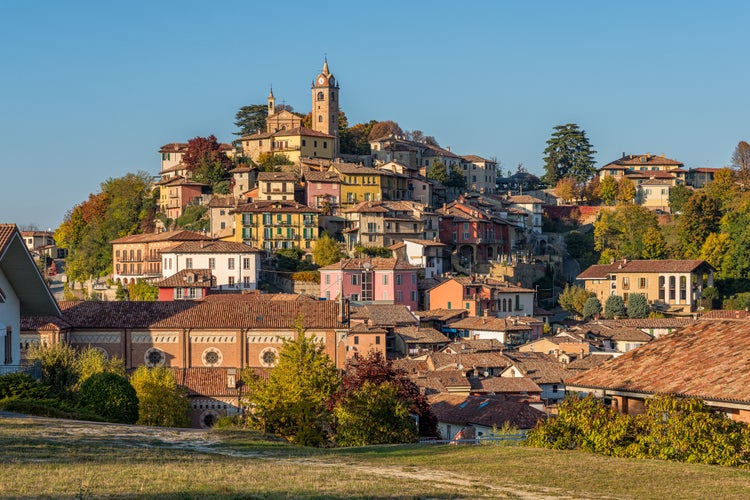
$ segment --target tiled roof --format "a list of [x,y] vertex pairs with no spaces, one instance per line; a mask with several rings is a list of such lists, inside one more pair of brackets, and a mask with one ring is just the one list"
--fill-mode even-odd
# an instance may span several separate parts
[[712,310],[702,315],[700,319],[746,319],[750,318],[750,313],[745,310]]
[[442,247],[447,246],[446,244],[439,241],[430,240],[424,239],[416,239],[408,238],[403,240],[406,241],[420,245],[425,246],[437,246]]
[[384,334],[388,333],[387,330],[378,327],[370,326],[365,323],[357,323],[350,326],[350,333],[365,334]]
[[399,259],[389,258],[374,257],[372,258],[363,258],[343,259],[336,263],[320,268],[320,270],[364,270],[366,265],[373,270],[416,270],[420,268],[414,266],[405,261]]
[[527,195],[517,195],[515,196],[511,196],[507,198],[511,203],[518,204],[543,204],[543,201],[535,197]]
[[750,385],[748,381],[748,368],[750,364],[750,322],[742,320],[729,320],[717,321],[712,320],[699,322],[633,350],[603,365],[567,380],[570,386],[609,389],[651,394],[655,393],[670,394],[716,400],[739,401],[750,404]]
[[228,172],[232,174],[237,173],[242,173],[249,172],[257,170],[257,167],[253,165],[241,165],[239,166],[234,168],[228,171]]
[[[616,327],[616,326],[631,327],[642,329],[661,328],[680,328],[695,323],[695,320],[691,317],[673,317],[669,318],[629,318],[614,320],[598,320],[602,325]],[[707,317],[704,314],[703,318]]]
[[451,280],[460,283],[463,287],[472,286],[483,286],[505,293],[516,293],[523,292],[527,293],[534,292],[534,290],[511,284],[507,282],[489,278],[480,279],[473,277],[453,277],[437,286],[439,286]]
[[628,172],[625,174],[627,178],[632,179],[658,179],[671,180],[676,179],[675,172],[680,172],[681,170],[676,169],[668,171],[638,171]]
[[236,199],[232,196],[213,196],[208,204],[209,208],[218,207],[224,208],[233,207],[237,205]]
[[52,316],[21,316],[20,321],[20,329],[23,331],[47,331],[56,332],[63,330],[70,329],[71,325],[64,321],[63,319]]
[[224,253],[237,254],[258,253],[260,250],[244,243],[224,241],[219,240],[217,241],[189,241],[178,245],[162,253],[196,253],[215,254]]
[[306,171],[303,176],[307,182],[334,183],[341,183],[340,175],[335,172]]
[[296,182],[297,178],[295,174],[291,172],[264,172],[259,172],[257,178],[258,182],[270,182],[275,181]]
[[17,231],[17,228],[15,224],[0,224],[0,258],[8,245]]
[[643,186],[657,185],[660,186],[669,185],[673,184],[671,179],[662,179],[650,178],[647,180],[642,182],[640,185]]
[[496,377],[476,378],[470,378],[472,392],[497,393],[541,393],[542,390],[534,381],[527,377]]
[[381,170],[352,163],[334,163],[332,167],[338,172],[349,175],[366,175],[371,176],[378,175],[391,175],[392,172]]
[[619,328],[615,328],[608,330],[601,331],[600,335],[619,342],[650,342],[653,338],[648,334],[637,328],[629,327],[621,327]]
[[616,358],[615,354],[607,353],[592,353],[582,357],[578,356],[566,366],[568,370],[588,370],[597,367],[610,360]]
[[702,260],[627,260],[616,262],[612,264],[598,265],[593,265],[578,275],[577,279],[604,279],[608,274],[627,273],[663,273],[667,272],[682,273],[687,273],[692,272],[702,265],[710,266],[706,261]]
[[228,380],[227,368],[215,367],[217,368],[207,367],[179,368],[170,367],[169,369],[175,377],[177,384],[187,389],[187,397],[236,397],[243,394],[245,388],[244,383],[240,380],[239,369],[235,377],[236,381],[236,388],[227,388]]
[[453,354],[442,352],[429,354],[435,370],[439,370],[453,366],[463,365],[464,370],[469,370],[475,368],[505,368],[511,365],[511,361],[500,352],[467,353]]
[[415,374],[427,371],[427,365],[424,360],[420,360],[405,358],[401,358],[392,361],[392,365],[394,369],[402,370],[408,374]]
[[382,202],[366,201],[362,201],[348,209],[344,210],[344,213],[388,213],[389,210],[383,206]]
[[188,144],[186,143],[169,143],[162,146],[159,151],[160,153],[175,152],[182,152],[186,151]]
[[545,413],[532,407],[528,403],[507,400],[503,398],[467,396],[446,394],[440,394],[428,397],[433,411],[439,421],[459,425],[481,425],[487,427],[501,427],[507,423],[520,429],[532,429],[540,419],[547,418]]
[[630,155],[625,155],[619,159],[614,161],[604,167],[611,165],[630,166],[668,166],[673,165],[682,167],[683,163],[666,157],[664,156],[648,154],[628,154]]
[[144,243],[170,241],[184,241],[213,240],[211,238],[196,232],[185,230],[174,230],[172,231],[166,231],[158,233],[147,233],[131,235],[123,237],[110,241],[110,243]]
[[160,288],[172,288],[176,287],[185,288],[201,288],[212,287],[214,282],[214,278],[210,269],[185,269],[157,283],[156,286]]
[[496,339],[461,339],[455,341],[447,346],[444,351],[450,350],[456,353],[470,353],[493,352],[500,352],[500,353],[506,349],[505,344]]
[[421,318],[419,319],[426,321],[434,319],[437,319],[441,321],[446,321],[455,318],[467,315],[468,311],[464,309],[433,309],[425,311],[416,311],[415,314]]
[[358,307],[351,306],[351,320],[365,320],[371,326],[395,326],[400,325],[405,326],[418,324],[418,320],[410,311],[406,306],[395,304],[370,304]]
[[485,163],[489,162],[494,163],[489,160],[486,159],[477,155],[469,154],[471,155],[466,155],[462,157],[465,160],[469,162],[476,163]]
[[240,141],[245,141],[256,140],[274,137],[299,136],[329,138],[331,139],[335,138],[331,135],[316,131],[312,129],[304,127],[297,127],[295,128],[282,130],[275,132],[261,132],[241,137]]
[[429,343],[436,344],[446,344],[450,342],[450,339],[438,331],[432,328],[418,327],[412,326],[414,327],[398,327],[393,331],[400,336],[406,344],[425,344]]
[[461,370],[443,370],[439,371],[429,371],[420,373],[418,377],[413,379],[416,384],[424,388],[432,389],[436,392],[459,391],[468,393],[471,388],[471,383]]
[[299,203],[294,201],[266,200],[243,204],[236,207],[231,213],[291,213],[320,213],[320,210]]
[[346,326],[339,321],[339,304],[333,301],[292,301],[246,300],[207,301],[141,302],[124,302],[66,301],[60,302],[63,319],[74,328],[262,328],[290,330],[295,320],[302,316],[305,328],[342,328]]
[[546,354],[535,352],[525,352],[515,351],[504,353],[512,362],[512,363],[523,375],[528,377],[538,384],[548,384],[563,383],[570,375],[561,364],[552,356]]
[[511,331],[526,331],[531,330],[531,326],[522,321],[515,321],[504,318],[490,317],[475,317],[471,316],[462,319],[450,324],[451,328],[471,330],[496,331],[500,332]]

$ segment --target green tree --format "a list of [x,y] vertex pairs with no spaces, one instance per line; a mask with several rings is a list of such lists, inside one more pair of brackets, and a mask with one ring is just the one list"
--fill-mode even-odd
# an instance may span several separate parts
[[281,436],[296,444],[308,446],[321,446],[327,443],[330,437],[331,413],[327,406],[339,388],[340,380],[333,362],[325,353],[322,345],[315,342],[314,337],[306,336],[302,318],[298,318],[295,324],[296,338],[292,340],[285,339],[278,355],[278,365],[273,369],[267,383],[251,373],[242,374],[248,388],[246,403],[250,409],[249,422],[255,427]]
[[605,176],[600,183],[600,189],[601,199],[608,205],[613,205],[617,197],[618,189],[618,182],[614,177],[610,176]]
[[600,262],[607,263],[610,257],[617,259],[621,258],[638,259],[644,258],[646,246],[646,235],[651,228],[658,230],[658,220],[653,212],[641,206],[629,204],[619,206],[614,210],[602,211],[594,225],[594,249],[603,253]]
[[615,198],[619,203],[628,203],[632,202],[635,198],[637,193],[636,189],[631,180],[626,177],[623,177],[618,180],[617,185],[617,192]]
[[709,234],[702,246],[700,251],[699,258],[706,261],[714,267],[717,271],[717,276],[722,278],[727,277],[724,271],[725,263],[730,255],[730,250],[733,245],[728,233],[720,232],[722,233],[713,233]]
[[596,173],[593,156],[595,153],[584,131],[575,124],[567,124],[554,127],[554,132],[548,141],[544,152],[545,174],[542,179],[548,186],[554,186],[560,178],[571,177],[582,183],[591,178]]
[[728,235],[727,241],[728,245],[727,251],[722,260],[721,271],[721,277],[726,278],[742,279],[750,278],[750,200],[746,200],[743,204],[736,209],[729,212],[721,219],[721,231]]
[[696,258],[700,253],[703,244],[711,233],[718,232],[720,228],[721,214],[719,203],[714,199],[699,191],[692,195],[685,204],[678,222],[678,229],[682,243],[683,253],[687,258]]
[[362,446],[376,444],[389,444],[413,442],[417,440],[416,423],[410,416],[407,405],[398,398],[398,388],[387,381],[379,385],[366,381],[360,389],[353,392],[335,406],[334,413],[337,419],[336,436],[337,443],[342,446]]
[[692,195],[693,191],[684,185],[678,183],[678,185],[671,187],[669,191],[669,204],[671,212],[681,212],[685,204]]
[[628,296],[627,312],[628,318],[647,318],[650,312],[650,308],[648,304],[646,296],[643,294],[637,293],[633,293]]
[[453,165],[450,170],[448,177],[444,184],[446,187],[450,187],[456,189],[462,189],[467,186],[467,182],[466,178],[460,169],[455,165]]
[[136,392],[139,403],[138,424],[171,427],[187,427],[189,423],[189,416],[190,404],[186,396],[186,391],[178,385],[172,372],[167,367],[157,367],[151,368],[141,365],[131,376],[130,381]]
[[607,298],[604,307],[604,314],[607,319],[614,319],[618,317],[625,317],[627,312],[625,306],[623,299],[617,295],[612,295]]
[[286,154],[280,153],[267,152],[259,154],[257,162],[259,170],[269,172],[279,171],[281,166],[286,166],[294,164]]
[[356,124],[346,130],[346,134],[340,137],[340,147],[342,154],[361,155],[366,155],[371,153],[371,148],[368,139],[368,137],[373,127],[377,122],[374,119],[369,122]]
[[589,319],[601,313],[602,309],[601,303],[597,297],[589,297],[584,304],[584,306],[582,309],[582,315],[584,319]]
[[185,207],[181,216],[176,219],[175,224],[176,228],[182,228],[193,231],[200,232],[208,231],[210,227],[210,223],[208,211],[208,207],[203,205],[193,205]]
[[567,284],[558,298],[558,301],[561,307],[566,310],[579,316],[583,314],[584,306],[588,298],[594,296],[594,293],[588,291],[583,287]]
[[98,415],[112,421],[130,424],[135,423],[138,419],[138,398],[135,390],[125,376],[105,372],[92,375],[82,383],[79,392],[79,397],[81,405]]
[[316,240],[313,252],[313,258],[316,264],[320,266],[326,266],[340,261],[344,255],[338,242],[336,242],[326,231]]
[[741,203],[742,197],[739,192],[736,177],[736,172],[728,168],[724,168],[715,172],[713,180],[704,187],[702,191],[705,195],[717,202],[723,215]]
[[40,362],[42,370],[42,383],[47,385],[57,394],[62,397],[68,397],[79,379],[79,374],[77,364],[77,355],[75,349],[68,344],[60,343],[47,346],[34,346],[29,350],[28,357],[32,362]]
[[572,177],[563,177],[558,180],[554,189],[555,195],[562,199],[566,203],[570,203],[580,198],[581,193],[581,189],[577,181]]
[[713,286],[703,288],[702,293],[702,304],[704,308],[708,310],[712,310],[718,302],[721,297],[719,292],[717,288]]
[[155,286],[142,279],[137,279],[136,283],[129,285],[128,290],[130,301],[154,301],[158,300],[158,287]]
[[427,173],[427,178],[437,181],[444,184],[448,181],[448,172],[446,167],[444,163],[439,161],[435,161]]
[[89,346],[76,353],[75,364],[75,368],[79,385],[90,377],[98,373],[114,373],[123,376],[125,375],[125,368],[123,360],[119,357],[107,358],[102,350]]
[[238,127],[238,131],[233,134],[239,136],[251,135],[255,133],[266,131],[266,121],[268,113],[268,107],[264,104],[256,104],[241,107],[236,114],[234,124]]

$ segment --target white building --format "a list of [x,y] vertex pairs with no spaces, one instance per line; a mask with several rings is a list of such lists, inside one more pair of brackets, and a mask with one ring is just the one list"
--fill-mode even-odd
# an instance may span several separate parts
[[242,243],[219,241],[189,241],[162,252],[162,274],[165,279],[185,269],[209,269],[216,280],[214,289],[250,290],[257,289],[260,267],[260,250]]
[[18,371],[21,362],[20,343],[20,316],[60,316],[60,311],[49,289],[45,283],[15,224],[0,224],[0,375]]
[[447,245],[438,241],[423,239],[404,239],[404,240],[388,247],[394,252],[394,256],[406,261],[410,264],[424,269],[426,278],[440,277],[444,272],[449,271],[449,266],[444,255],[444,249]]

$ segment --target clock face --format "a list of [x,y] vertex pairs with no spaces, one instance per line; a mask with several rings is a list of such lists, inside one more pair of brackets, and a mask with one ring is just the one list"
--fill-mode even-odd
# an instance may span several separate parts
[[322,76],[318,78],[318,83],[322,85],[323,84],[325,83],[325,78]]

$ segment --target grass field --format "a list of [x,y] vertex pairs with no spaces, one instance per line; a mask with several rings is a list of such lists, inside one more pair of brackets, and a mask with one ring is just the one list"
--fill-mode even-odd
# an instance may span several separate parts
[[0,418],[0,497],[38,498],[42,497],[99,498],[427,498],[750,498],[750,471],[729,468],[637,460],[615,459],[572,451],[562,452],[511,446],[394,446],[325,450],[299,448],[252,432],[211,432],[86,423],[33,418]]

